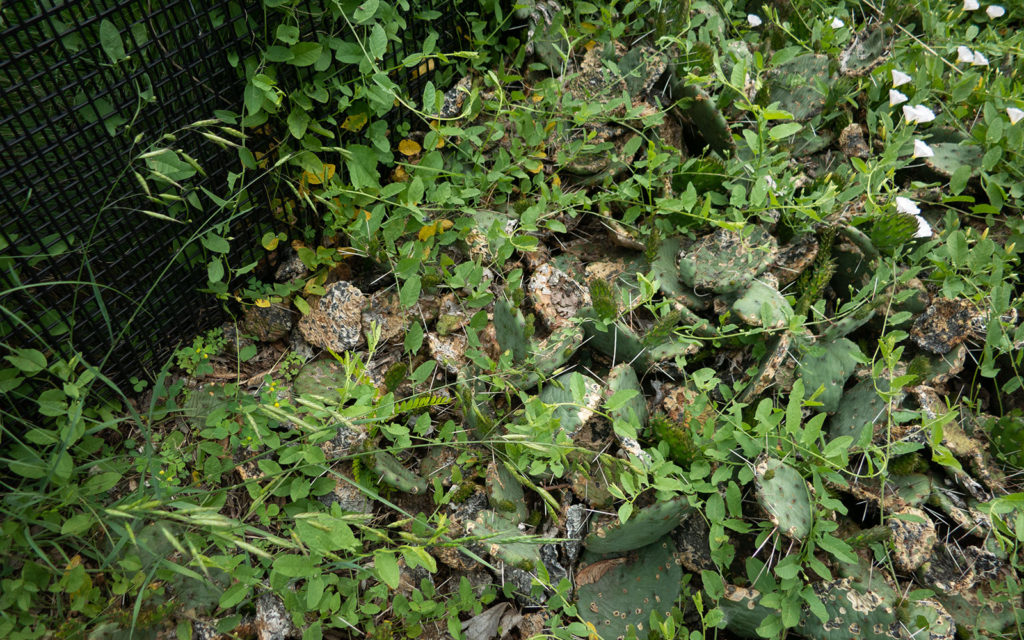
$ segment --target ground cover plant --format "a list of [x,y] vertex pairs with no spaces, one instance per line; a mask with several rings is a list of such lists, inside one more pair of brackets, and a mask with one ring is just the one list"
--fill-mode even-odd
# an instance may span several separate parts
[[[226,219],[258,197],[277,210],[281,225],[257,238],[232,237],[217,223],[186,245],[207,255],[208,292],[223,299],[237,319],[183,344],[165,372],[119,391],[94,367],[27,349],[8,349],[0,382],[11,403],[4,415],[0,634],[5,637],[516,638],[927,638],[1022,637],[1020,567],[1024,525],[1020,248],[1024,248],[1024,73],[1020,7],[944,2],[530,3],[507,15],[501,6],[481,6],[465,51],[437,51],[431,41],[398,63],[402,69],[442,69],[419,95],[405,95],[384,62],[390,40],[415,8],[378,2],[329,4],[323,11],[333,28],[304,33],[296,6],[266,0],[261,54],[233,61],[246,84],[244,104],[198,124],[211,143],[238,149],[239,165],[222,194],[203,193]],[[175,220],[194,206],[173,198],[188,182],[164,175],[164,166],[193,162],[165,144],[138,152],[132,162],[142,186],[171,195],[159,214]],[[267,253],[261,265],[232,265],[222,257],[237,242],[260,243]],[[360,65],[361,80],[340,82],[340,65]],[[296,81],[293,67],[316,72]]]

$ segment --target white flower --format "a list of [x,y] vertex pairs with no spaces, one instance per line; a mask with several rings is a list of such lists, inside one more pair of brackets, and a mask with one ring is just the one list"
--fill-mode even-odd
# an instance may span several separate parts
[[747,21],[750,27],[759,27],[762,23],[762,19],[758,16],[754,14],[747,14]]
[[976,10],[980,8],[980,6],[977,0],[964,0],[963,5],[963,11],[971,11]]
[[844,21],[836,17],[832,17],[830,25],[833,29],[837,29],[841,28],[845,25]]
[[918,228],[914,236],[916,238],[930,238],[933,234],[932,228],[925,218],[915,213],[915,217],[918,225]]
[[930,122],[934,120],[936,116],[930,109],[923,105],[910,106],[906,105],[902,107],[903,113],[908,123],[921,123]]
[[1024,118],[1024,110],[1014,107],[1009,107],[1005,110],[1012,126]]
[[986,8],[986,13],[990,19],[995,19],[1005,15],[1005,9],[1000,5],[991,5]]
[[917,215],[920,213],[920,209],[913,200],[902,196],[897,196],[895,200],[897,212],[907,214]]
[[961,45],[957,47],[957,63],[968,62],[974,62],[974,54],[971,49],[965,46]]
[[893,69],[891,72],[892,76],[892,81],[893,87],[898,87],[911,82],[912,78],[911,76],[898,70]]
[[922,158],[933,157],[934,153],[930,146],[921,140],[919,139],[915,139],[913,157],[916,158]]
[[773,177],[769,175],[764,175],[764,179],[770,189],[774,190],[777,189],[777,184]]
[[989,66],[989,61],[985,56],[979,52],[975,51],[973,55],[972,66]]
[[889,103],[891,107],[905,102],[909,99],[905,94],[895,89],[891,89],[889,92]]

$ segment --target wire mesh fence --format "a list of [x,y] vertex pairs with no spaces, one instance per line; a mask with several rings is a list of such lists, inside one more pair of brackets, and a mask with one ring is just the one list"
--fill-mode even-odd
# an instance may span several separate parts
[[[202,252],[184,250],[199,225],[224,221],[204,219],[176,224],[143,212],[151,208],[129,169],[131,157],[169,132],[178,132],[173,144],[207,170],[188,187],[221,192],[231,171],[240,172],[238,153],[211,145],[186,127],[221,110],[241,112],[245,80],[240,63],[266,41],[264,8],[260,1],[195,0],[72,0],[67,2],[18,0],[0,4],[0,342],[9,348],[32,347],[67,357],[76,352],[119,382],[159,367],[179,342],[223,319],[220,303],[211,296],[196,293],[207,281]],[[399,62],[425,39],[429,22],[440,32],[439,49],[461,48],[464,25],[456,0],[419,1],[400,45],[392,43],[383,64],[395,70],[394,81],[412,96],[434,69],[402,66]],[[253,199],[244,211],[234,210],[228,235],[255,239],[233,244],[228,259],[233,265],[256,261],[259,233],[277,224],[268,206]],[[343,10],[340,2],[302,1],[302,33],[334,28]],[[295,77],[318,72],[313,66],[295,69]],[[343,73],[359,74],[354,66]],[[277,78],[286,87],[290,79]]]

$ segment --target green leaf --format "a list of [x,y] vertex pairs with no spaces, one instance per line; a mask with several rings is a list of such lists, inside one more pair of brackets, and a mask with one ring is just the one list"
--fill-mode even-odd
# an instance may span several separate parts
[[224,609],[228,609],[237,605],[243,601],[249,596],[251,589],[249,585],[242,583],[236,583],[227,589],[222,595],[219,601],[219,606]]
[[639,393],[636,389],[620,389],[613,394],[608,400],[605,405],[609,411],[616,411]]
[[364,24],[372,20],[376,13],[379,6],[379,0],[366,0],[357,7],[353,13],[353,19],[360,24]]
[[297,139],[301,139],[305,135],[310,118],[307,112],[296,105],[291,110],[287,119],[287,123],[291,134]]
[[216,234],[210,233],[202,238],[201,242],[206,248],[212,252],[226,254],[230,249],[230,244],[228,240]]
[[80,513],[73,516],[64,522],[61,528],[61,535],[78,535],[88,530],[94,522],[92,514]]
[[207,265],[208,277],[209,282],[214,283],[221,282],[225,272],[223,264],[219,257],[214,259]]
[[110,20],[105,19],[100,22],[99,29],[99,37],[101,46],[112,62],[117,62],[126,58],[123,40],[118,29]]
[[769,131],[769,135],[772,140],[780,140],[791,136],[798,132],[802,129],[803,125],[796,122],[788,122],[771,127]]
[[93,495],[105,492],[114,487],[121,478],[122,474],[115,472],[103,472],[89,477],[85,482],[82,489],[83,495]]
[[238,353],[238,357],[241,362],[246,362],[256,356],[258,352],[258,348],[253,343],[242,348]]
[[630,502],[625,502],[619,507],[618,511],[618,515],[619,519],[622,523],[626,523],[631,515],[633,511],[633,504]]
[[388,586],[392,589],[396,589],[399,585],[400,571],[395,553],[377,550],[374,554],[374,566],[377,576]]
[[322,47],[319,43],[305,42],[301,42],[289,47],[293,57],[289,62],[295,66],[303,67],[312,65],[318,60],[321,54]]
[[27,375],[33,375],[46,368],[46,358],[43,353],[35,349],[14,349],[14,355],[5,356],[5,359],[22,372]]
[[358,145],[351,145],[347,148],[346,163],[352,185],[357,190],[378,186],[380,177],[377,167],[377,155],[369,146]]
[[371,57],[376,60],[380,60],[386,51],[387,47],[387,36],[383,28],[380,24],[375,24],[367,41],[367,47]]
[[419,299],[421,288],[421,280],[417,275],[405,281],[400,290],[400,302],[404,307],[409,308],[416,304]]
[[280,24],[276,31],[276,37],[277,39],[290,45],[296,44],[299,40],[300,32],[298,26],[292,25]]
[[404,341],[404,348],[407,353],[416,354],[422,346],[424,335],[424,331],[422,326],[419,321],[414,321],[410,326],[406,334]]
[[285,554],[277,557],[272,564],[272,570],[277,573],[286,577],[293,578],[297,578],[312,577],[318,574],[314,560],[311,557],[292,554]]
[[950,179],[950,191],[955,195],[959,195],[965,188],[972,172],[972,168],[968,165],[960,165],[953,173]]

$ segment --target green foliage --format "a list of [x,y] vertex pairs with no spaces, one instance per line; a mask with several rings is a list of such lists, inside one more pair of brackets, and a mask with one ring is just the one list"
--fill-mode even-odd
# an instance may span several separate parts
[[176,365],[191,375],[201,377],[213,372],[213,366],[209,359],[220,354],[228,344],[221,329],[217,328],[209,331],[204,336],[196,336],[191,346],[179,349],[175,354]]

